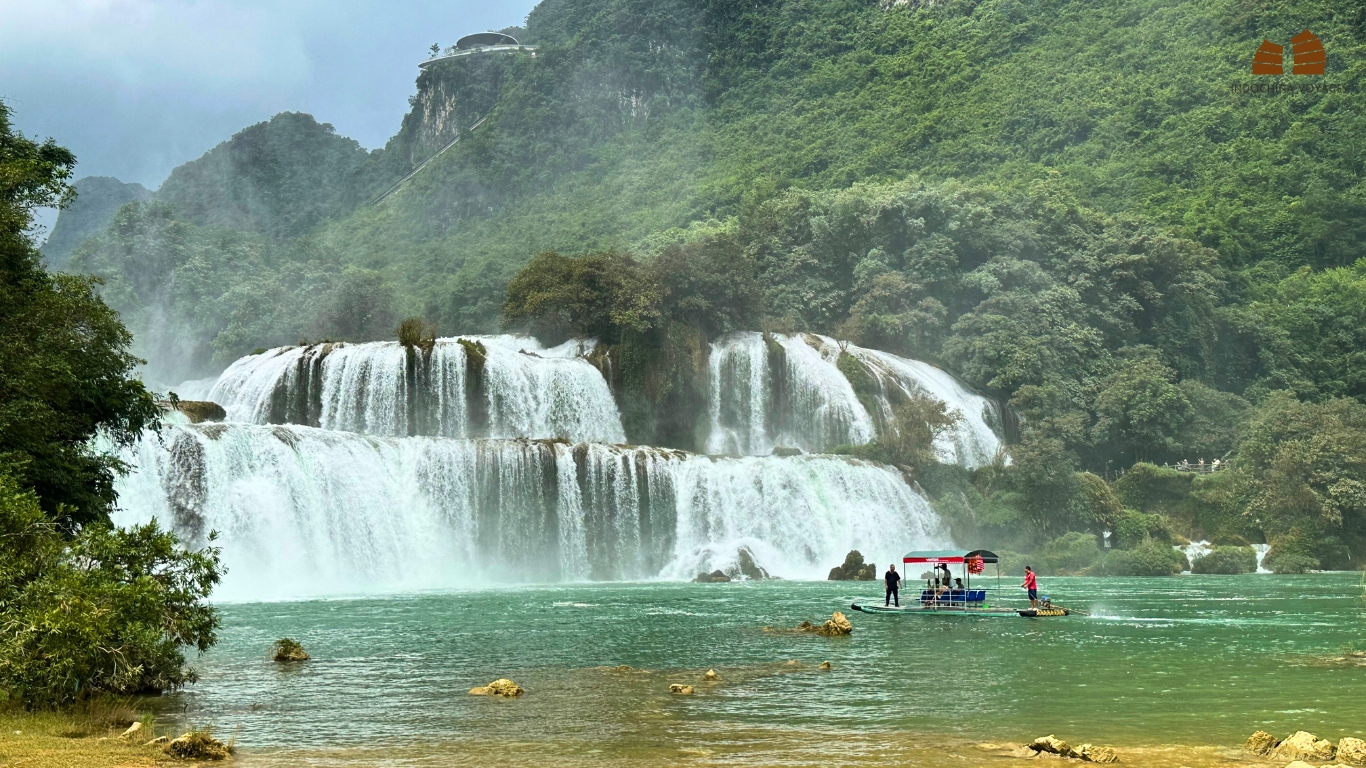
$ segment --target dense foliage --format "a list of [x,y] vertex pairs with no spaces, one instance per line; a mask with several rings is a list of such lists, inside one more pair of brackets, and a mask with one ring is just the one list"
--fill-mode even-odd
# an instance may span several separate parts
[[131,374],[140,361],[128,352],[131,337],[114,312],[94,295],[95,279],[46,273],[26,232],[34,208],[68,200],[66,182],[75,157],[52,142],[36,143],[10,130],[7,108],[0,103],[0,463],[26,485],[35,488],[45,511],[67,528],[106,518],[113,501],[112,479],[119,462],[92,449],[89,442],[98,432],[118,443],[129,443],[159,415],[152,397]]
[[0,104],[0,697],[30,706],[62,705],[96,693],[130,694],[172,690],[193,679],[180,650],[187,645],[205,651],[214,641],[219,616],[204,600],[221,574],[215,549],[188,552],[153,523],[124,530],[109,527],[109,511],[114,503],[113,480],[122,464],[93,447],[97,436],[114,445],[130,443],[158,421],[157,403],[132,372],[139,361],[127,351],[132,338],[113,311],[94,294],[95,279],[46,273],[27,233],[34,207],[64,203],[71,198],[66,183],[75,157],[51,141],[38,144],[9,129],[7,106]]
[[50,271],[58,271],[64,269],[71,252],[85,240],[98,234],[106,228],[119,208],[128,203],[149,200],[153,194],[139,183],[126,184],[113,177],[96,177],[81,178],[72,184],[77,197],[62,211],[55,226],[41,248],[45,263]]
[[118,530],[96,523],[67,540],[43,512],[33,492],[22,490],[8,475],[0,475],[0,573],[0,694],[29,706],[64,705],[95,694],[141,694],[174,690],[195,679],[193,671],[184,667],[183,646],[206,650],[215,642],[219,614],[203,602],[219,578],[218,550],[185,551],[171,534],[160,531],[154,524]]

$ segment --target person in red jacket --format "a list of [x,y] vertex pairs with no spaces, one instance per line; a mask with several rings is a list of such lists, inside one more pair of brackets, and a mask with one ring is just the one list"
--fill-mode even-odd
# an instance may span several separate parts
[[1038,592],[1037,577],[1030,566],[1025,566],[1024,582],[1021,586],[1027,590],[1032,609],[1038,607]]

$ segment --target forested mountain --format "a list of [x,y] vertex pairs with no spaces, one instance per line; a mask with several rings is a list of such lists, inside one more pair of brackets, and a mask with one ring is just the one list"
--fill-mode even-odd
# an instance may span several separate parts
[[153,194],[140,184],[122,182],[112,177],[86,177],[75,181],[72,185],[76,193],[76,199],[59,214],[58,221],[41,249],[45,261],[51,270],[61,270],[72,252],[80,243],[103,230],[110,222],[118,209],[127,203],[148,200]]
[[[131,205],[74,256],[73,266],[106,277],[105,298],[128,318],[146,354],[170,360],[163,377],[200,375],[257,346],[300,339],[386,337],[399,315],[422,314],[447,333],[489,332],[504,324],[606,334],[625,386],[648,408],[686,402],[703,341],[735,327],[821,332],[934,361],[1016,408],[1025,425],[1003,480],[954,478],[925,469],[924,485],[962,503],[981,536],[1028,520],[1037,542],[1069,530],[1122,526],[1129,542],[1165,535],[1158,516],[1187,521],[1177,528],[1235,539],[1280,535],[1282,563],[1344,562],[1347,542],[1366,543],[1366,505],[1355,501],[1366,478],[1356,460],[1294,468],[1275,445],[1317,440],[1319,454],[1360,452],[1349,437],[1366,399],[1363,369],[1366,209],[1363,94],[1366,10],[1328,2],[957,0],[930,3],[772,0],[741,4],[687,0],[544,0],[528,17],[523,38],[540,46],[536,55],[465,56],[423,69],[398,135],[370,154],[303,115],[280,115],[174,172],[152,205]],[[1102,492],[1078,471],[1242,454],[1240,471],[1163,496],[1120,487]],[[1253,78],[1249,62],[1262,38],[1284,43],[1307,26],[1325,41],[1328,75]],[[1239,518],[1246,509],[1272,510],[1289,528]],[[557,258],[587,253],[597,260],[569,267]],[[1299,497],[1276,484],[1294,475]],[[417,175],[393,186],[443,148]]]

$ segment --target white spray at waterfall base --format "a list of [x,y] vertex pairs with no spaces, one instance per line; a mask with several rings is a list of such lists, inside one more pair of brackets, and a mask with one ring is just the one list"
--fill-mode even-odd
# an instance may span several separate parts
[[895,470],[855,460],[824,456],[718,459],[655,449],[518,440],[467,440],[436,438],[380,438],[304,427],[213,424],[166,427],[162,440],[144,439],[131,459],[135,470],[119,482],[121,525],[159,517],[192,542],[217,529],[229,572],[220,591],[228,600],[459,587],[491,582],[690,578],[702,570],[734,567],[740,546],[748,548],[762,568],[781,578],[820,578],[852,548],[888,560],[907,548],[945,547],[950,541],[941,521]]

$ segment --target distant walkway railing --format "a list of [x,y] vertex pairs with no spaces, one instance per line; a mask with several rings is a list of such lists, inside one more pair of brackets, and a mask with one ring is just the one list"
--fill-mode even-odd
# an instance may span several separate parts
[[[1211,462],[1205,462],[1201,460],[1192,463],[1187,460],[1174,463],[1167,462],[1161,466],[1165,469],[1200,474],[1210,474],[1227,469],[1232,465],[1227,461],[1217,459]],[[1121,468],[1116,470],[1107,469],[1104,473],[1104,479],[1112,482],[1123,476],[1128,468]]]
[[[458,143],[465,132],[457,134],[451,141],[429,157],[406,175],[370,201],[367,206],[371,207],[376,206],[399,189],[404,184],[420,172],[439,156]],[[470,127],[468,132],[472,132],[481,126],[487,118],[486,114]]]

